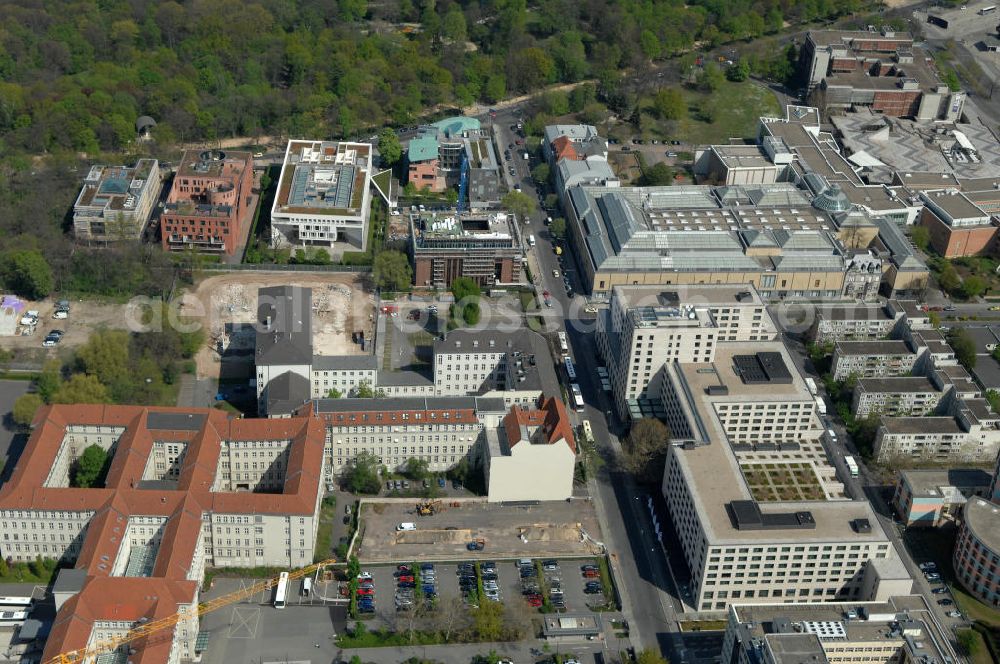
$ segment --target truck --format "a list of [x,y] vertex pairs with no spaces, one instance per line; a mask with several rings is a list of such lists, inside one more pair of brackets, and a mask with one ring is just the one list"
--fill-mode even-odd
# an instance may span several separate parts
[[817,385],[815,381],[812,377],[808,377],[804,380],[811,395],[816,396],[818,395],[818,390]]
[[845,464],[847,467],[851,477],[855,478],[859,477],[859,468],[853,456],[847,455],[844,458]]
[[816,395],[815,399],[817,410],[820,414],[825,416],[827,414],[827,410],[825,402],[822,397]]

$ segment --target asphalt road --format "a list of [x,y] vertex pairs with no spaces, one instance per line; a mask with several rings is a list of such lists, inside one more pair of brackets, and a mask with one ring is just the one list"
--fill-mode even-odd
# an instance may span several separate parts
[[[0,414],[2,414],[2,426],[0,426],[0,459],[13,469],[13,461],[19,454],[26,436],[18,434],[18,429],[12,419],[12,408],[17,398],[28,392],[31,385],[30,381],[14,380],[0,380]],[[4,475],[0,473],[0,480]]]
[[[630,640],[635,648],[659,647],[668,660],[676,663],[714,660],[718,652],[698,646],[706,635],[681,635],[677,628],[678,613],[681,608],[664,553],[656,539],[643,492],[637,488],[630,476],[612,470],[620,445],[616,434],[622,430],[617,422],[606,420],[612,409],[609,396],[601,391],[596,369],[598,365],[594,316],[584,311],[585,299],[578,294],[580,273],[570,248],[563,243],[563,262],[555,255],[553,239],[544,224],[546,213],[538,210],[522,228],[522,234],[533,233],[537,245],[531,250],[537,265],[536,290],[550,292],[554,307],[541,310],[549,324],[566,332],[585,404],[584,413],[573,414],[574,424],[589,419],[605,465],[589,485],[605,538],[604,543],[611,554],[613,570],[623,603],[622,612],[630,626]],[[516,112],[502,111],[494,119],[501,151],[516,139],[509,126],[516,122]],[[511,177],[505,164],[504,173],[510,187],[517,181],[525,194],[538,200],[538,192],[528,175],[529,169],[519,164],[515,166],[517,177]],[[566,273],[575,292],[573,298],[568,297],[562,278]],[[559,270],[560,277],[554,276],[553,270]]]

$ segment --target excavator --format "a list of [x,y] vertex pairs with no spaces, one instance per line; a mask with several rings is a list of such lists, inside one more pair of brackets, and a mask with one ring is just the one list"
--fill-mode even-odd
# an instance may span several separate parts
[[430,516],[442,510],[442,501],[438,500],[428,500],[426,501],[418,502],[416,505],[416,511],[419,516]]
[[[84,648],[61,653],[48,660],[45,664],[79,664],[94,659],[100,655],[110,653],[122,646],[174,627],[179,623],[195,616],[199,617],[275,587],[281,575],[260,581],[252,585],[204,602],[161,619],[138,625],[129,631],[119,635],[98,640]],[[336,559],[332,558],[289,572],[288,576],[289,580],[305,577],[322,568],[337,563]]]

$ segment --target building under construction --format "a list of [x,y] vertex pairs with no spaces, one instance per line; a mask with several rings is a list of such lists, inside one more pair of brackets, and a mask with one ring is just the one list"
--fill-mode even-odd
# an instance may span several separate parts
[[502,212],[487,214],[455,214],[415,213],[410,218],[410,251],[414,265],[415,285],[419,287],[447,288],[457,277],[468,277],[484,288],[520,282],[522,254],[513,215]]

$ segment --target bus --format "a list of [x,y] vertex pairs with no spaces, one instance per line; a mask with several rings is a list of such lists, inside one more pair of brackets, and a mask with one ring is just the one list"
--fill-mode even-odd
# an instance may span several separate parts
[[279,577],[279,580],[277,585],[273,604],[274,608],[279,609],[285,608],[288,583],[289,579],[289,572],[282,572]]
[[859,468],[853,456],[847,456],[844,457],[845,464],[849,471],[852,478],[856,478],[859,477]]
[[582,424],[583,433],[585,440],[593,441],[594,439],[591,423],[587,420],[584,420]]
[[577,375],[575,369],[574,364],[571,358],[567,356],[564,359],[564,363],[565,369],[569,382],[572,383],[576,381]]
[[983,8],[978,11],[978,14],[982,16],[992,13],[996,11],[997,7],[996,5],[991,5],[993,6],[988,6]]
[[33,598],[28,596],[0,596],[0,610],[23,610],[32,606]]
[[565,331],[558,331],[558,337],[560,345],[560,349],[562,353],[568,353],[568,340]]
[[577,383],[572,383],[570,387],[574,406],[577,412],[583,412],[584,408],[584,403],[581,390]]

